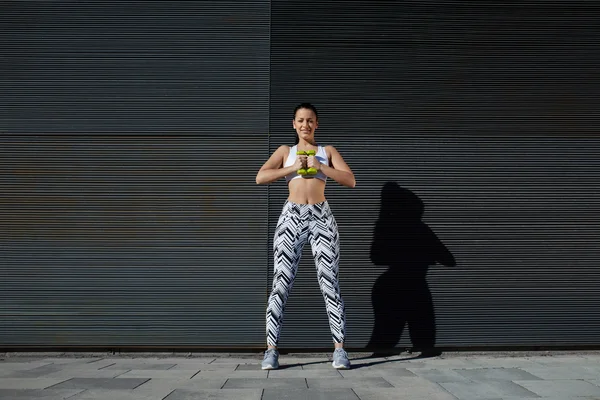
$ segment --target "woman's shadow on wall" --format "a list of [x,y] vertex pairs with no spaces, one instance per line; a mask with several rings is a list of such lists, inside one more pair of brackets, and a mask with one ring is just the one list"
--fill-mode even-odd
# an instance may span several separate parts
[[433,232],[421,219],[424,212],[424,203],[417,195],[393,182],[387,182],[382,188],[380,213],[375,226],[374,237],[370,253],[371,260],[375,265],[388,266],[387,270],[377,279],[372,292],[372,303],[375,321],[373,331],[367,349],[375,351],[375,356],[400,353],[396,349],[406,325],[414,350],[421,352],[421,357],[428,357],[442,354],[436,347],[436,327],[433,301],[426,279],[429,267],[437,263],[448,266],[456,266],[454,257]]

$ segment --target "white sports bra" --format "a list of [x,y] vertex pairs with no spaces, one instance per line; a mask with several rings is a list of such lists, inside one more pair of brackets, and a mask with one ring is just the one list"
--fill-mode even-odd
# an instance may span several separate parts
[[[321,164],[329,165],[329,161],[324,146],[318,146],[317,153],[315,156]],[[294,145],[290,150],[289,154],[283,166],[286,167],[293,165],[296,159],[297,145]],[[286,176],[286,182],[289,182],[294,179],[303,178],[296,171]],[[319,170],[316,175],[313,175],[312,177],[326,181],[327,177],[323,172]]]

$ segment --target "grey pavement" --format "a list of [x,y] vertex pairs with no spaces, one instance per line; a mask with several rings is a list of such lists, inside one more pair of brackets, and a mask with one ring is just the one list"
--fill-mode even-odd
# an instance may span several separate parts
[[259,367],[263,354],[205,354],[167,354],[163,353],[125,354],[0,353],[0,400],[38,399],[103,400],[189,400],[193,399],[234,400],[306,400],[310,399],[345,400],[506,400],[545,399],[549,400],[600,399],[600,352],[501,352],[462,353],[456,352],[429,358],[421,358],[416,354],[403,354],[387,357],[373,357],[368,353],[350,353],[353,369],[341,371],[331,368],[331,354],[281,354],[280,359],[281,369],[263,372]]

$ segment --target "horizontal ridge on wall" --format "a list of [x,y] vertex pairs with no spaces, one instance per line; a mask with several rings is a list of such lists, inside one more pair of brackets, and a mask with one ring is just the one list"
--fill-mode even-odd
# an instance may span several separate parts
[[260,245],[266,232],[264,218],[258,210],[266,207],[266,197],[255,183],[253,172],[238,166],[250,164],[265,145],[265,139],[238,141],[238,147],[205,138],[167,138],[145,137],[128,138],[28,136],[1,140],[2,166],[8,173],[1,179],[3,188],[0,237],[4,251],[2,293],[5,305],[2,315],[8,326],[0,336],[3,345],[108,346],[170,345],[175,346],[256,346],[262,344],[264,333],[264,249]]
[[[341,243],[340,285],[346,304],[348,325],[347,346],[354,347],[398,348],[546,345],[596,345],[600,331],[598,299],[600,253],[596,245],[599,222],[600,141],[595,137],[599,80],[594,68],[600,35],[594,19],[600,8],[595,2],[497,2],[383,1],[307,2],[301,10],[284,1],[272,1],[271,151],[281,144],[293,145],[292,112],[296,105],[307,100],[319,108],[318,144],[336,146],[354,172],[358,186],[349,190],[328,179],[326,195],[338,223]],[[310,249],[307,245],[289,303],[282,339],[282,347],[332,346],[323,298],[320,294]],[[287,192],[283,181],[270,189],[270,238]]]
[[250,1],[153,2],[95,1],[76,3],[65,1],[43,2],[8,2],[3,5],[0,21],[4,28],[0,38],[0,52],[4,55],[3,73],[0,79],[0,129],[3,134],[23,134],[198,135],[202,134],[219,136],[267,134],[263,118],[268,109],[269,65],[269,2],[265,0]]
[[269,1],[136,2],[128,1],[50,2],[6,2],[2,5],[0,47],[4,59],[0,81],[0,161],[3,195],[0,199],[0,246],[3,250],[0,316],[6,329],[0,331],[0,345],[11,347],[262,347],[264,339],[266,194],[255,182],[255,170],[248,168],[268,146],[269,54]]

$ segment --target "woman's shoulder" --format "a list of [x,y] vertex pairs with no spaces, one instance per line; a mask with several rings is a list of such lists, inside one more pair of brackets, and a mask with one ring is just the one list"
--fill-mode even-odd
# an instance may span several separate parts
[[284,164],[289,157],[292,149],[295,146],[281,145],[275,150],[274,154],[278,154],[281,158],[282,157]]
[[284,145],[280,145],[275,151],[275,153],[288,153],[292,148],[292,146]]
[[324,145],[326,146],[322,146],[322,147],[326,153],[328,157],[329,157],[333,156],[331,155],[338,152],[338,150],[332,145]]

